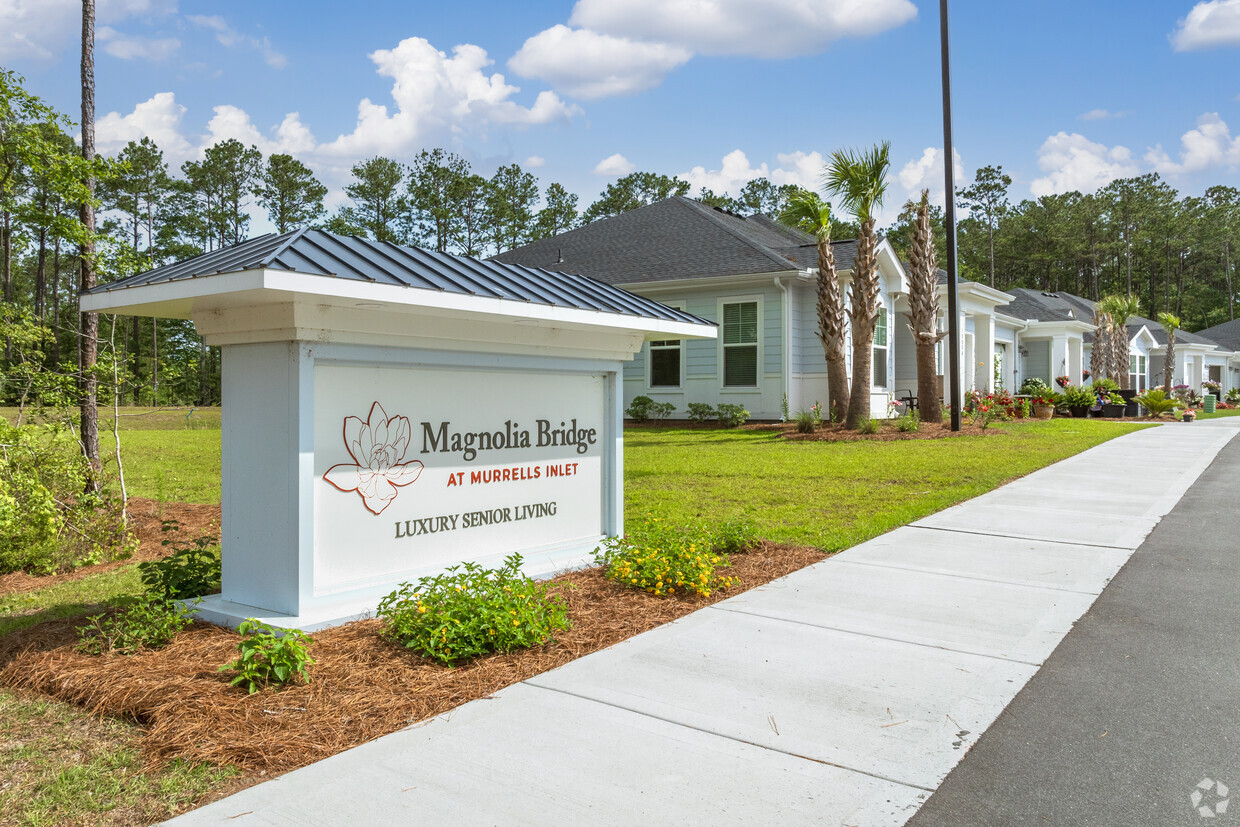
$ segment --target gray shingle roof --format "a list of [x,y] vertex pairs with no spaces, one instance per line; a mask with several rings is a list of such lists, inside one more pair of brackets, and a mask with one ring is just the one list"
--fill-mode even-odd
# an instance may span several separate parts
[[[1068,311],[1072,311],[1076,320],[1092,323],[1096,302],[1064,292],[1052,293],[1025,288],[1012,288],[1004,291],[1016,297],[1010,304],[995,308],[999,312],[1021,319],[1035,319],[1039,321],[1069,321]],[[1147,327],[1159,345],[1167,345],[1167,334],[1159,322],[1145,317],[1134,316],[1129,319],[1127,326],[1129,337],[1135,336],[1142,326]],[[1240,340],[1230,346],[1216,338],[1205,335],[1210,331],[1202,331],[1196,334],[1181,330],[1176,333],[1176,343],[1217,345],[1227,350],[1240,349]],[[1092,334],[1087,333],[1084,338],[1087,343],[1092,342]],[[1240,326],[1236,333],[1240,337]]]
[[[742,217],[682,196],[673,197],[497,255],[490,260],[533,267],[551,267],[587,274],[611,284],[631,284],[681,279],[771,273],[817,267],[816,241],[810,234],[780,224],[763,215]],[[852,269],[856,241],[841,241],[832,244],[838,270]]]
[[1240,319],[1238,319],[1198,331],[1196,335],[1218,342],[1222,346],[1229,350],[1240,351]]
[[266,235],[97,287],[88,292],[103,293],[135,287],[260,269],[283,270],[313,277],[328,277],[553,306],[699,324],[712,323],[589,277],[476,259],[312,229],[305,229],[279,235]]

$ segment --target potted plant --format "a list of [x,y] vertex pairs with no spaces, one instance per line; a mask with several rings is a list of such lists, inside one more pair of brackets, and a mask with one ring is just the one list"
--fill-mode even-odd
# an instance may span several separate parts
[[1106,396],[1102,406],[1102,416],[1108,418],[1122,418],[1125,414],[1126,402],[1122,396],[1117,392],[1112,392]]
[[1064,403],[1074,418],[1087,418],[1090,410],[1096,403],[1096,398],[1092,389],[1080,386],[1067,386],[1062,394]]
[[1184,422],[1193,422],[1196,417],[1196,410],[1190,407],[1184,410],[1181,419]]
[[1062,388],[1066,389],[1069,385],[1071,381],[1071,377],[1066,375],[1060,376],[1055,379],[1056,383]]
[[1045,386],[1041,391],[1033,395],[1032,404],[1032,411],[1035,418],[1041,420],[1048,420],[1053,417],[1057,401],[1058,394]]
[[1221,385],[1219,382],[1207,379],[1202,382],[1203,389],[1207,394],[1215,396],[1217,401],[1221,401],[1222,399]]

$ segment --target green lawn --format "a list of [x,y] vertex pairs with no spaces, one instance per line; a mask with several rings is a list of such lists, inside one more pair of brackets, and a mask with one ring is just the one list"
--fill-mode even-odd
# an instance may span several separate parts
[[879,442],[800,442],[783,440],[770,431],[725,431],[632,429],[625,434],[626,510],[628,514],[655,513],[673,521],[718,520],[746,516],[755,522],[761,535],[771,540],[805,543],[830,551],[840,550],[979,494],[1143,425],[1064,418],[1047,421],[1027,421],[999,424],[1002,434],[944,439]]

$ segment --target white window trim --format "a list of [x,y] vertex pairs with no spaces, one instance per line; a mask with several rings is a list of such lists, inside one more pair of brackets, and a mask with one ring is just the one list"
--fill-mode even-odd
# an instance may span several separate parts
[[[717,297],[717,305],[716,318],[719,324],[719,333],[717,337],[717,355],[716,372],[718,389],[721,393],[756,394],[762,393],[764,378],[764,296],[760,294],[748,294],[746,295],[724,296]],[[725,305],[747,303],[756,302],[757,324],[757,353],[756,376],[757,386],[725,386],[724,359],[724,335],[723,328],[724,314],[723,309]]]
[[[686,355],[688,340],[680,339],[679,356],[680,360],[679,373],[680,383],[676,386],[652,386],[653,375],[652,364],[652,348],[649,342],[646,343],[645,352],[645,386],[649,394],[680,394],[684,392],[686,385],[686,379],[687,359]],[[686,310],[686,301],[680,301],[662,301],[665,306],[682,311]]]
[[883,385],[876,384],[874,380],[875,351],[879,346],[872,342],[871,349],[871,384],[873,392],[887,392],[891,386],[892,374],[891,356],[892,352],[893,338],[892,321],[885,297],[880,293],[877,299],[880,310],[885,316],[887,334],[886,339],[886,344],[882,347],[885,352],[884,356],[885,362],[885,373],[887,377],[887,383]]

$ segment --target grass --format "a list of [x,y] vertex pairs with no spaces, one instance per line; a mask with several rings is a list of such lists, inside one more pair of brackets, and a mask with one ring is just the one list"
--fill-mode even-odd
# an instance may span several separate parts
[[136,562],[110,570],[69,581],[64,581],[39,589],[0,596],[0,636],[46,621],[81,615],[115,603],[121,598],[141,593],[142,587]]
[[164,502],[219,504],[221,496],[221,430],[127,430],[121,432],[122,458],[125,464],[126,483],[129,496],[145,497]]
[[0,789],[0,823],[27,825],[82,825],[99,823],[105,816],[110,823],[151,823],[171,817],[201,796],[237,774],[235,769],[175,763],[154,771],[146,771],[137,745],[141,730],[135,725],[110,718],[98,718],[71,706],[0,690],[0,763],[4,768],[4,781]]
[[[120,431],[141,430],[221,430],[221,407],[195,408],[183,407],[152,408],[148,407],[120,407]],[[99,428],[101,433],[111,431],[113,418],[110,406],[105,407],[101,401],[99,412]],[[0,407],[0,416],[12,422],[17,422],[19,411],[18,407]],[[40,421],[40,412],[28,407],[25,414],[25,421]]]
[[835,552],[987,491],[1016,478],[1142,426],[1127,423],[1066,419],[1002,424],[1003,435],[880,442],[803,442],[783,440],[769,431],[720,430],[634,429],[625,434],[626,514],[652,513],[671,521],[707,520],[747,517],[756,523],[759,535],[774,541],[804,543]]
[[1203,410],[1197,410],[1197,418],[1202,419],[1209,419],[1234,416],[1240,415],[1240,408],[1237,409],[1217,410],[1213,413],[1207,413]]

